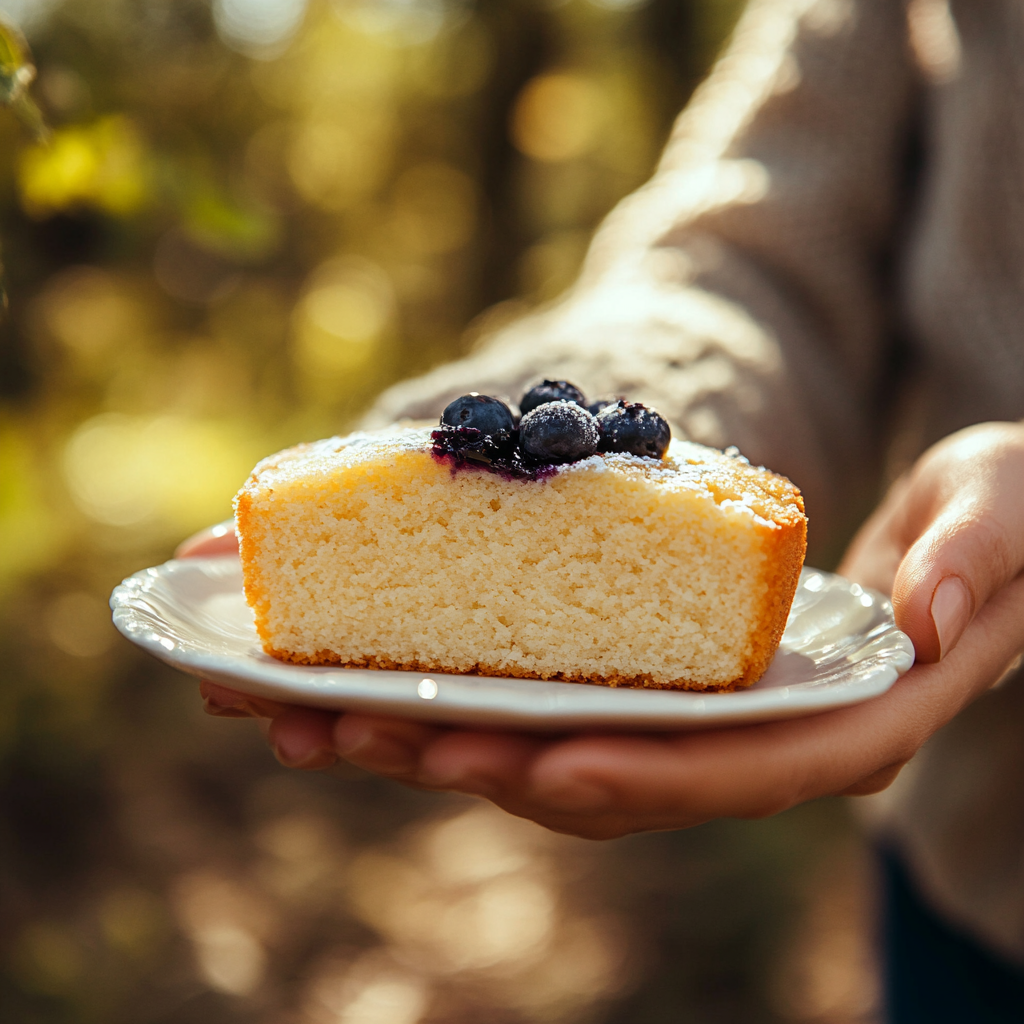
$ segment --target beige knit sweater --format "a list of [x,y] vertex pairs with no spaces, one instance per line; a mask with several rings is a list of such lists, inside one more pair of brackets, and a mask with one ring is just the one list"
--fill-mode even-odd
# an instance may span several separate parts
[[[578,284],[560,301],[490,338],[470,357],[386,392],[369,419],[378,425],[405,416],[435,416],[451,398],[470,390],[514,396],[539,376],[571,379],[591,395],[623,393],[659,408],[678,432],[719,447],[734,443],[750,458],[789,475],[806,493],[813,558],[829,560],[879,494],[883,479],[942,436],[975,421],[1024,418],[1024,2],[1012,0],[753,0],[723,58],[680,117],[654,179],[615,209],[596,236]],[[1024,962],[1024,682],[1012,681],[983,698],[934,738],[879,804],[881,823],[900,843],[927,894],[945,914],[1001,952]]]

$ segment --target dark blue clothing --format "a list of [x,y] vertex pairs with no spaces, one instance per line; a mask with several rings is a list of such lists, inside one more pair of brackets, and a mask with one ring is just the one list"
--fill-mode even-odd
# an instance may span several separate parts
[[1024,1020],[1024,970],[1002,959],[940,918],[921,898],[901,861],[891,854],[882,854],[882,874],[885,912],[883,924],[885,1024],[1021,1024]]

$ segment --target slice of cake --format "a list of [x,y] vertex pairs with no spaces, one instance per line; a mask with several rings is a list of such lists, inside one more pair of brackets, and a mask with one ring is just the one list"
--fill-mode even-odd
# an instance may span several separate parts
[[669,438],[664,420],[642,406],[611,402],[595,417],[576,399],[547,400],[517,422],[505,404],[473,394],[451,404],[439,429],[407,429],[324,440],[285,451],[260,462],[235,500],[246,596],[267,653],[297,663],[550,679],[621,686],[721,690],[747,686],[759,678],[777,649],[798,580],[805,547],[806,521],[799,492],[790,482],[732,455]]

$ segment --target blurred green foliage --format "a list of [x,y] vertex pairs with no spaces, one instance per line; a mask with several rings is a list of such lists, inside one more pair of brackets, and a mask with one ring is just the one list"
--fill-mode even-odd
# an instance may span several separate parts
[[841,811],[822,805],[756,827],[726,823],[677,836],[641,837],[600,847],[558,839],[464,801],[411,793],[352,773],[309,777],[279,770],[248,726],[203,719],[192,685],[120,641],[110,626],[105,597],[121,576],[168,557],[182,535],[230,514],[230,498],[257,459],[284,445],[347,429],[385,385],[461,354],[482,330],[556,295],[573,279],[594,226],[614,203],[649,176],[673,118],[736,20],[740,0],[55,0],[9,5],[30,39],[39,73],[33,88],[52,132],[45,138],[27,91],[30,65],[17,34],[0,35],[0,92],[23,116],[0,111],[0,228],[11,308],[0,330],[0,750],[4,826],[0,836],[0,1019],[11,1022],[390,1024],[469,1022],[866,1020],[872,1006],[869,970],[841,943],[856,943],[856,914],[847,907],[811,946],[840,951],[830,962],[787,961],[814,872],[848,840]]
[[29,90],[29,86],[35,76],[35,70],[28,57],[27,45],[15,27],[0,21],[0,105],[11,107],[37,141],[43,141],[49,136],[41,114]]

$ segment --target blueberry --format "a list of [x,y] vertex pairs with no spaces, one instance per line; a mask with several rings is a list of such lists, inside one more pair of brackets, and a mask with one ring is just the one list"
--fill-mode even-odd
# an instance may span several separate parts
[[603,398],[594,401],[586,406],[587,410],[596,417],[607,407],[615,404],[620,399],[612,398]]
[[582,392],[569,382],[561,381],[544,380],[530,388],[523,396],[520,402],[520,409],[523,416],[543,404],[559,401],[569,402],[581,406],[586,406],[586,401]]
[[441,424],[446,426],[475,428],[487,435],[496,435],[502,432],[514,431],[515,425],[511,411],[505,403],[492,397],[472,393],[457,398],[446,407],[441,417]]
[[602,452],[617,452],[662,459],[667,449],[671,438],[671,431],[667,421],[656,412],[639,403],[628,403],[621,400],[602,410],[596,419],[601,434],[599,446]]
[[593,455],[597,450],[599,435],[597,424],[594,418],[585,408],[567,401],[556,401],[543,404],[524,415],[520,424],[520,447],[524,454],[533,459],[550,463],[575,461]]

